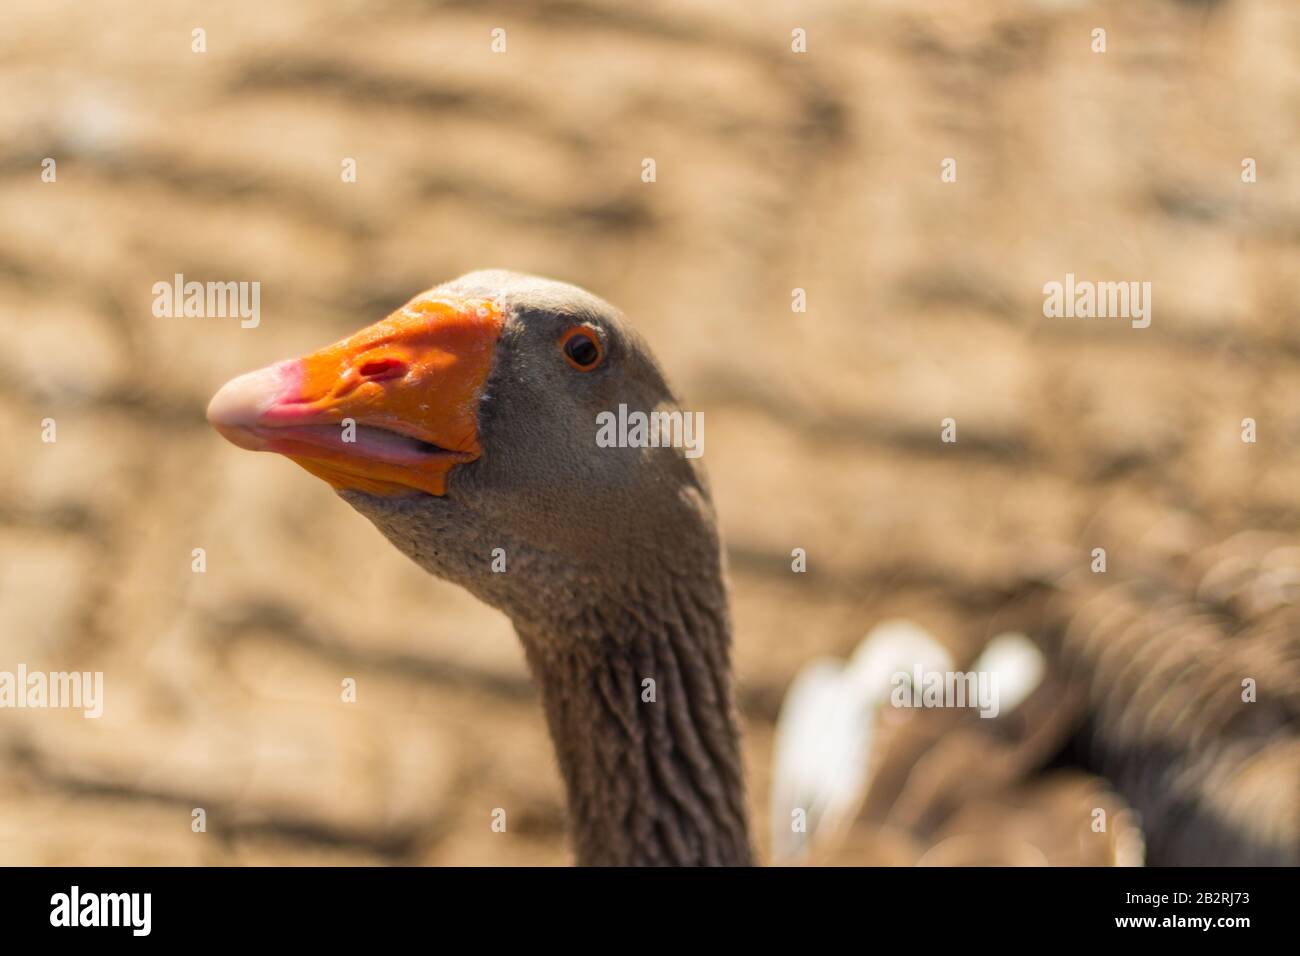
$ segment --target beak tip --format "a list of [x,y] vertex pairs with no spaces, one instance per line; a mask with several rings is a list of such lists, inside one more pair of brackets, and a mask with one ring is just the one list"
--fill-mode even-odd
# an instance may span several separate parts
[[207,421],[226,437],[233,441],[232,434],[241,432],[260,423],[269,410],[283,400],[298,378],[294,373],[299,363],[294,361],[280,363],[238,376],[221,387],[208,404],[206,412]]

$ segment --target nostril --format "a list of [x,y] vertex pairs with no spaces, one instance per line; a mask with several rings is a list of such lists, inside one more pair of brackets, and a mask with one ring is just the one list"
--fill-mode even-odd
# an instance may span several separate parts
[[404,376],[407,371],[406,363],[398,359],[392,358],[366,360],[358,369],[359,375],[366,380],[375,381],[380,381]]

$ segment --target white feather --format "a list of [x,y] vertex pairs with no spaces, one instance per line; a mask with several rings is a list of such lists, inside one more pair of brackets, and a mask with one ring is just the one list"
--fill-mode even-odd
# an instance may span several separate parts
[[[914,668],[946,670],[952,666],[950,656],[928,633],[908,621],[889,621],[874,628],[854,652],[847,665],[823,657],[807,664],[797,675],[783,701],[775,735],[770,815],[773,863],[791,863],[806,856],[813,842],[831,839],[849,825],[866,791],[878,709],[889,697],[894,675]],[[804,816],[805,829],[801,832],[794,827],[799,812]]]
[[1023,702],[1041,683],[1046,670],[1044,656],[1036,644],[1021,633],[1006,633],[995,638],[987,645],[974,664],[974,671],[990,673],[996,677],[998,708],[1000,713],[1011,712]]

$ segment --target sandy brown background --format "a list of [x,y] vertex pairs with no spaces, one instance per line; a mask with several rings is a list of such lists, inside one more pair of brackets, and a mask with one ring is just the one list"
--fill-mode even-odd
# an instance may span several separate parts
[[[1109,548],[1113,567],[1147,536],[1300,528],[1300,6],[1286,0],[1130,3],[1009,2],[631,3],[590,0],[187,4],[18,2],[0,13],[0,666],[105,671],[106,716],[0,710],[0,863],[565,863],[563,801],[535,694],[507,620],[412,566],[322,484],[285,461],[234,450],[203,424],[206,398],[233,374],[318,347],[378,318],[419,290],[473,268],[500,266],[576,281],[622,306],[643,329],[690,407],[706,412],[706,457],[732,560],[739,674],[756,830],[762,840],[772,724],[785,684],[812,655],[848,652],[875,621],[906,613],[959,649],[986,634],[1000,587],[1026,567]],[[1041,286],[1065,275],[1154,283],[1153,326],[1043,319]],[[179,271],[189,279],[262,282],[262,325],[151,316],[151,285]],[[808,549],[809,574],[790,574],[791,548]],[[945,416],[960,423],[956,446],[937,440]],[[808,29],[808,54],[790,53],[791,28]],[[1244,416],[1258,419],[1259,444],[1239,441]],[[343,677],[359,681],[355,706],[338,700]],[[942,158],[958,159],[958,183],[940,183]],[[358,160],[359,182],[340,182],[341,158]],[[791,314],[791,288],[807,289],[808,313]],[[508,53],[489,52],[492,28],[507,29]],[[490,832],[492,808],[507,808],[509,832]],[[1108,29],[1108,53],[1090,52],[1094,26]],[[1241,183],[1242,157],[1257,159],[1259,182]],[[208,833],[191,833],[191,808],[207,809]],[[640,182],[641,158],[657,159],[658,182]],[[193,27],[207,29],[207,54],[189,51]],[[45,156],[58,160],[58,183],[39,181]],[[207,549],[208,573],[191,573],[192,548]],[[44,417],[57,420],[58,443],[40,442]]]

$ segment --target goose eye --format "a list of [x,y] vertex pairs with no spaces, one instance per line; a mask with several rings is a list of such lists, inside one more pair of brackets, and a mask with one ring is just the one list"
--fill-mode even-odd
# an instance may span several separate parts
[[588,330],[581,328],[575,328],[565,333],[561,340],[562,349],[569,364],[581,371],[589,371],[601,362],[604,355],[597,338]]

